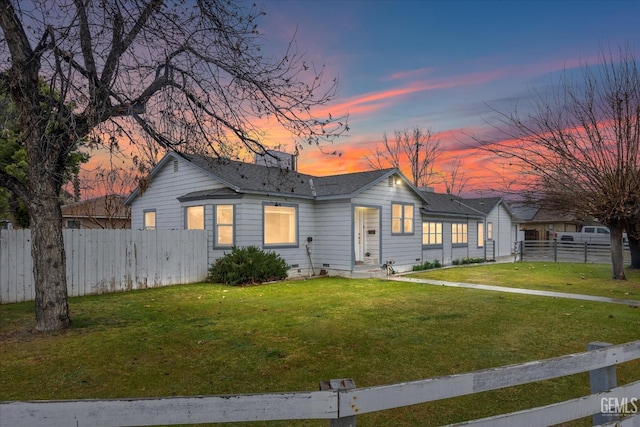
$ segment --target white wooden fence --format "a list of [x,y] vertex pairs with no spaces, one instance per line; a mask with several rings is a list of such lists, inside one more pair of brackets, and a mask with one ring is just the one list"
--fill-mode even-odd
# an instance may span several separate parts
[[[306,419],[328,419],[331,426],[355,426],[357,415],[471,394],[586,372],[590,372],[592,395],[556,404],[459,424],[478,426],[548,426],[590,416],[594,416],[594,424],[614,423],[618,426],[640,426],[640,380],[617,388],[615,377],[615,365],[640,358],[640,340],[630,343],[612,346],[605,343],[593,343],[589,345],[590,351],[555,358],[455,375],[376,387],[354,388],[352,380],[333,380],[322,391],[308,392],[244,395],[210,396],[136,399],[0,402],[1,425],[21,427],[58,426],[144,426],[228,422]],[[616,414],[625,405],[629,416],[618,421]]]
[[[207,275],[207,231],[165,230],[148,231],[136,230],[114,230],[64,229],[63,234],[66,255],[68,292],[70,296],[79,296],[203,281]],[[31,252],[31,230],[1,230],[0,235],[0,304],[33,300],[35,296]]]

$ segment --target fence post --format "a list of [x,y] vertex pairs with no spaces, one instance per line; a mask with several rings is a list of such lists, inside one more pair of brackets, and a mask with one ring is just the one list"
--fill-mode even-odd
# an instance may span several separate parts
[[557,242],[555,239],[553,242],[553,250],[554,262],[557,262]]
[[[591,393],[594,394],[617,388],[616,366],[613,365],[589,371]],[[618,420],[619,416],[616,414],[606,413],[608,414],[599,413],[592,415],[592,421],[594,426],[598,426],[607,423]],[[587,350],[590,351],[610,346],[613,344],[602,342],[592,342],[587,345]]]
[[[355,382],[351,379],[334,379],[326,381],[320,381],[320,390],[337,390],[337,391],[353,389],[355,388]],[[356,416],[341,417],[338,411],[338,418],[329,420],[329,427],[356,427]],[[340,399],[340,393],[338,393],[338,403]]]
[[584,263],[587,263],[588,261],[588,249],[589,243],[585,241],[584,244]]

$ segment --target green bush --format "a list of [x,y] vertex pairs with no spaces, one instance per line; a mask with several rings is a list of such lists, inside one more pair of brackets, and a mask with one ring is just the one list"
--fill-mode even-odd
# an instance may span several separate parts
[[441,262],[437,259],[436,259],[432,262],[426,261],[422,264],[414,265],[413,267],[413,271],[418,271],[432,269],[441,267]]
[[452,265],[464,265],[480,263],[484,263],[485,259],[480,257],[478,258],[465,258],[461,260],[457,259],[456,259],[452,261]]
[[208,281],[218,283],[234,285],[250,284],[283,279],[287,277],[287,272],[288,268],[284,259],[274,252],[266,252],[255,246],[249,246],[241,248],[234,247],[230,253],[226,253],[223,257],[217,259],[209,268]]

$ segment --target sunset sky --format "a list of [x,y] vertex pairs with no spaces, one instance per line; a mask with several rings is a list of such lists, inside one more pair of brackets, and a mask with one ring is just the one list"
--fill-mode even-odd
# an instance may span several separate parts
[[[464,194],[471,196],[483,196],[500,187],[503,166],[487,160],[471,146],[469,135],[477,134],[487,127],[488,105],[504,112],[525,106],[531,90],[553,82],[560,71],[574,67],[585,61],[595,63],[601,51],[629,44],[637,58],[640,51],[640,1],[555,0],[537,1],[513,0],[509,1],[351,0],[264,0],[257,5],[266,11],[261,27],[267,42],[274,47],[282,46],[295,34],[299,50],[305,51],[307,60],[327,67],[326,75],[339,78],[338,98],[328,106],[332,114],[349,113],[350,133],[326,149],[342,152],[340,157],[325,155],[313,147],[304,149],[299,158],[299,170],[304,173],[322,175],[365,170],[370,168],[364,158],[381,139],[385,131],[391,136],[396,129],[430,128],[439,133],[444,150],[436,167],[443,172],[449,170],[454,159],[462,159],[468,180]],[[285,139],[271,141],[292,148],[293,144]],[[436,185],[436,190],[443,191],[444,187]]]

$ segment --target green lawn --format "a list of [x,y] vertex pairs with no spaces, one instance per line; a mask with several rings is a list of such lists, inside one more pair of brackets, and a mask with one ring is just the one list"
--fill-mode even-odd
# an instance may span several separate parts
[[409,277],[448,281],[501,286],[591,295],[625,299],[640,300],[640,271],[627,269],[626,274],[628,280],[624,281],[611,280],[611,266],[604,264],[529,262],[520,263],[493,263],[429,270],[409,275]]
[[[616,344],[640,339],[640,311],[624,305],[596,303],[387,281],[322,278],[251,287],[231,287],[209,284],[200,284],[70,299],[73,329],[59,334],[41,335],[31,332],[33,303],[0,305],[0,400],[19,400],[136,397],[318,390],[318,381],[335,378],[353,378],[358,387],[386,384],[465,372],[584,351],[589,341],[606,341]],[[358,426],[422,426],[439,425],[547,404],[589,394],[588,373],[520,387],[359,416]],[[620,385],[640,378],[640,362],[618,366],[618,380]],[[328,421],[311,421],[245,424],[277,426],[326,426]],[[588,419],[575,425],[589,425]]]

